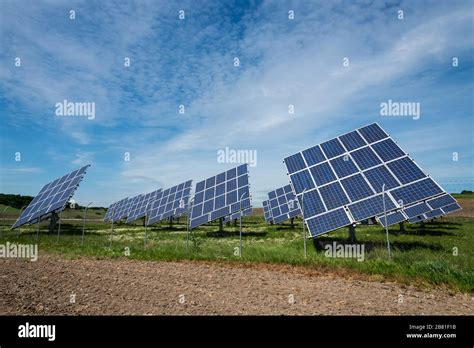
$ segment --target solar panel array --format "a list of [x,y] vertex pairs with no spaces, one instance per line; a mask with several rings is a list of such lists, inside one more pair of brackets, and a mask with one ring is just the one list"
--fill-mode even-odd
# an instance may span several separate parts
[[134,202],[130,208],[130,211],[127,218],[126,223],[132,222],[145,216],[150,210],[150,209],[157,198],[159,193],[163,189],[159,189],[152,192],[145,194],[140,195],[136,201]]
[[263,201],[263,204],[264,218],[267,223],[273,222],[273,218],[271,212],[270,205],[268,200],[264,200],[266,201]]
[[183,214],[187,210],[191,189],[192,180],[190,180],[162,191],[157,192],[154,201],[153,201],[149,210],[148,219],[146,223],[148,225],[152,224],[161,220]]
[[54,212],[62,211],[69,200],[70,200],[90,165],[87,165],[79,169],[73,171],[45,185],[21,214],[12,227],[14,229],[27,223],[29,224],[34,223],[48,216]]
[[112,217],[113,213],[114,210],[117,204],[117,202],[115,202],[111,204],[107,210],[105,215],[103,221],[110,221]]
[[[313,237],[369,218],[380,217],[384,212],[384,200],[386,210],[390,212],[404,209],[421,201],[445,194],[442,188],[422,171],[418,166],[390,137],[378,124],[374,123],[299,152],[284,159],[293,189],[300,204],[303,190],[304,192],[304,218]],[[403,213],[391,215],[387,219],[389,223],[401,218]],[[385,199],[382,198],[382,187],[385,183]]]
[[268,193],[269,201],[270,208],[273,222],[278,224],[302,214],[297,200],[290,185],[285,186],[277,189]]
[[[196,185],[193,203],[190,216],[190,227],[191,229],[217,219],[237,212],[245,209],[251,207],[250,198],[247,163],[239,166],[197,183]],[[242,202],[239,201],[242,197]]]
[[129,198],[125,198],[116,202],[113,208],[112,214],[110,217],[110,221],[115,222],[119,221],[123,215],[124,210]]

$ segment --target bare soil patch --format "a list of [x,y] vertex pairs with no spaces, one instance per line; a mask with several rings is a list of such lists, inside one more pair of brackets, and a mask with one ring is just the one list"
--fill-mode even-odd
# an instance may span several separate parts
[[[254,266],[226,263],[186,261],[176,262],[139,261],[126,259],[110,260],[98,260],[90,258],[66,259],[58,255],[43,255],[37,262],[9,259],[0,259],[0,314],[135,315],[396,315],[400,314],[453,315],[472,315],[474,311],[474,301],[470,294],[451,294],[443,289],[421,289],[396,283],[381,283],[329,272],[305,271],[300,267],[278,266],[261,264]],[[75,304],[69,301],[75,293]]]

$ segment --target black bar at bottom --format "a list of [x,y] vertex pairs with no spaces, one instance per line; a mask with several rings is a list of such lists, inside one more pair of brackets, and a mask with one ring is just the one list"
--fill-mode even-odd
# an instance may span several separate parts
[[[390,344],[427,345],[431,346],[442,344],[453,346],[469,344],[473,343],[472,324],[472,317],[430,316],[417,316],[403,317],[385,316],[381,317],[357,316],[344,317],[338,316],[289,317],[265,316],[259,317],[249,316],[231,317],[215,316],[211,317],[183,316],[150,317],[146,316],[75,316],[0,316],[0,344],[2,348],[19,345],[82,344],[98,344],[102,345],[113,344],[218,344],[222,345],[233,344],[316,344]],[[32,325],[55,325],[55,334],[54,341],[47,338],[19,337],[20,329],[24,335],[27,330],[26,324],[33,334],[43,331],[47,337],[45,327],[32,329]]]

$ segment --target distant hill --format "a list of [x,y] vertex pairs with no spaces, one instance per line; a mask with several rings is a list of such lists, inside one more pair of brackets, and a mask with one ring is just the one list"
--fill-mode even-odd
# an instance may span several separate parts
[[10,194],[2,194],[4,193],[0,194],[0,204],[8,206],[15,208],[20,209],[25,206],[26,206],[32,201],[34,197],[30,196],[26,196]]

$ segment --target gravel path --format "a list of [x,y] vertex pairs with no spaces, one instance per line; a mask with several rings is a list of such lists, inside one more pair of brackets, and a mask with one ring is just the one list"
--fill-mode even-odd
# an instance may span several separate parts
[[[223,264],[207,262],[162,262],[126,260],[97,260],[89,258],[70,260],[48,254],[36,262],[0,258],[0,314],[32,314],[183,315],[385,315],[407,314],[474,315],[474,300],[470,294],[451,295],[442,289],[423,290],[395,283],[383,283],[326,272],[310,271],[301,267],[259,264],[255,265]],[[74,295],[75,303],[70,302]]]

